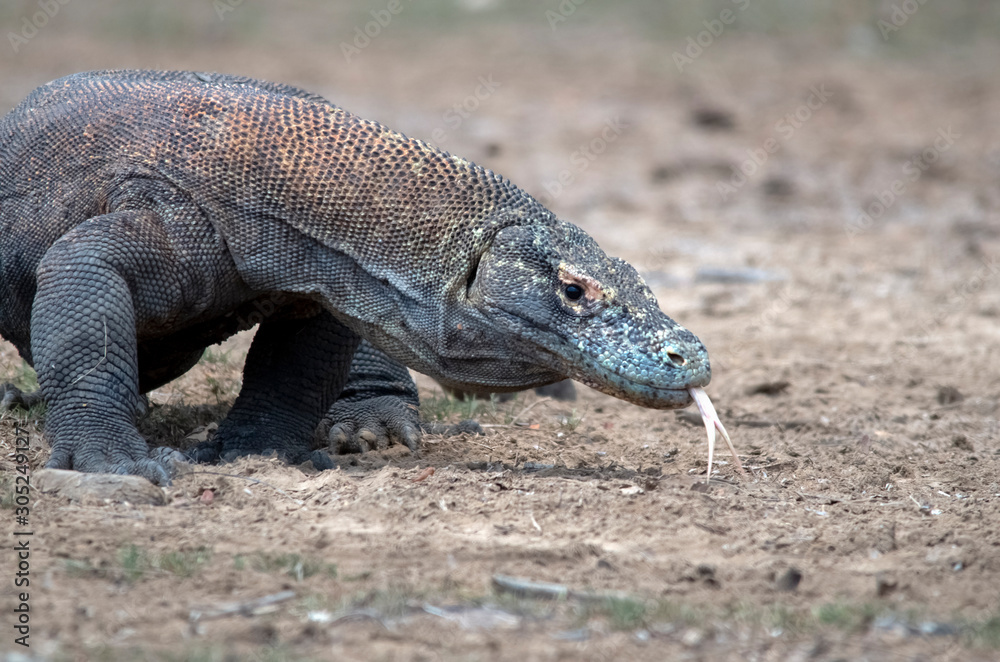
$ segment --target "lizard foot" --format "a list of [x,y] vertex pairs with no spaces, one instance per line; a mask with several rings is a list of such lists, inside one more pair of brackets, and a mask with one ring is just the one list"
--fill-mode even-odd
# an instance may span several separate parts
[[421,422],[416,408],[396,396],[381,396],[360,401],[336,403],[321,423],[317,432],[321,443],[328,444],[330,449],[338,454],[361,453],[374,449],[383,449],[395,443],[403,444],[413,452],[418,450],[423,433],[447,436],[462,434],[484,434],[482,427],[474,420],[465,420],[453,425],[449,424]]
[[374,449],[383,449],[394,443],[401,443],[415,453],[418,449],[422,434],[418,410],[396,396],[381,396],[353,402],[337,402],[320,423],[318,434],[321,443],[326,444],[338,454],[361,453]]
[[44,400],[40,390],[26,393],[12,384],[0,384],[0,412],[5,412],[15,408],[29,409],[36,404],[43,402]]
[[54,444],[50,458],[44,467],[51,469],[73,470],[88,473],[98,473],[140,476],[159,486],[169,485],[178,468],[178,464],[186,460],[182,454],[168,448],[159,448],[150,453],[144,440],[136,435],[136,439],[131,439],[126,442],[117,441],[113,446],[111,453],[105,453],[105,445],[84,443],[80,441]]

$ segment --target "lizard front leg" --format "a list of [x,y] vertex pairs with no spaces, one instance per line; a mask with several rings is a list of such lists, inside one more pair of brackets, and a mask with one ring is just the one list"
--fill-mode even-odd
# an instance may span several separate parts
[[53,450],[46,467],[91,472],[141,475],[158,484],[168,483],[174,464],[182,456],[168,450],[152,458],[133,421],[144,407],[140,393],[137,353],[137,320],[169,319],[182,301],[180,265],[171,258],[171,248],[158,217],[154,212],[122,211],[99,216],[82,223],[50,247],[37,269],[37,291],[31,313],[31,347],[40,385],[48,403],[45,431]]
[[346,383],[351,363],[359,338],[325,310],[304,319],[283,317],[280,311],[260,325],[247,356],[241,393],[212,441],[200,445],[188,453],[191,459],[201,462],[228,461],[246,455],[277,453],[285,461],[296,464],[311,459],[318,470],[333,468],[333,461],[322,451],[310,452],[313,434],[322,417]]

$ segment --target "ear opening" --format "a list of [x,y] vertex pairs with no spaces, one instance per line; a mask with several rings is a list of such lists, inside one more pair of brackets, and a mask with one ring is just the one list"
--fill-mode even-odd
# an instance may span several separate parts
[[472,287],[474,286],[478,273],[481,257],[477,255],[474,259],[472,266],[466,280],[466,292],[467,298],[471,293]]

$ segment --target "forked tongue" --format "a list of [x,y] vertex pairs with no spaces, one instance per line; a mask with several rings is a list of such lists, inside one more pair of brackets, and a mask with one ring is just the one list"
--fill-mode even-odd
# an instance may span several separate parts
[[719,418],[711,401],[704,389],[700,387],[692,387],[688,389],[701,414],[708,435],[708,467],[706,481],[710,481],[712,469],[716,435],[716,428],[720,432],[733,456],[736,467],[740,474],[747,475],[742,466],[737,453],[724,426]]

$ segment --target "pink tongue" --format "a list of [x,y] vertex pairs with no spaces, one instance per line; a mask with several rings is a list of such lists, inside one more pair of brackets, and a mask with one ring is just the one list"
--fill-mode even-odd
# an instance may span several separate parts
[[725,428],[719,418],[710,399],[704,389],[699,387],[692,387],[688,389],[702,416],[707,431],[709,448],[708,459],[707,481],[710,481],[712,468],[716,435],[716,428],[720,432],[733,456],[736,468],[742,475],[746,475],[735,449]]

